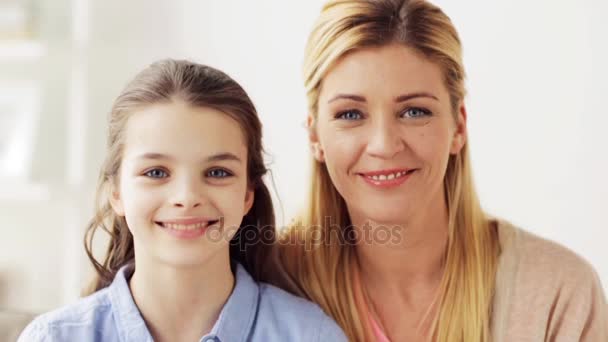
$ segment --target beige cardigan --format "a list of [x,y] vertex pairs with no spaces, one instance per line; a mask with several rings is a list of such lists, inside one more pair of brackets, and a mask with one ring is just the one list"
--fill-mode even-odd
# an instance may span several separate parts
[[501,249],[496,282],[496,287],[491,326],[493,342],[536,342],[540,341],[563,342],[577,341],[594,342],[608,342],[608,306],[598,277],[591,265],[573,252],[564,247],[520,229],[504,221],[498,221],[498,232]]

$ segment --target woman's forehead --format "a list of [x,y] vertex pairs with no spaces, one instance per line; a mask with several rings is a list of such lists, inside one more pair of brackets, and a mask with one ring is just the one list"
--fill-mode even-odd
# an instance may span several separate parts
[[335,64],[326,74],[322,82],[320,101],[328,101],[339,93],[356,94],[368,94],[372,96],[379,94],[389,97],[397,97],[407,93],[430,93],[439,98],[448,99],[448,95],[444,83],[444,78],[440,67],[413,49],[400,44],[392,44],[387,46],[366,48],[351,52],[340,59]]

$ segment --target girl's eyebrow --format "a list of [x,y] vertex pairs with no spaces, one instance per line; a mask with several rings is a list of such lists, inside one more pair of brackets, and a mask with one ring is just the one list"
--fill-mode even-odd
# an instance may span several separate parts
[[207,162],[222,161],[230,161],[230,160],[238,162],[242,162],[240,158],[234,154],[232,153],[226,152],[224,153],[216,154],[211,156],[206,159]]
[[[240,163],[243,161],[239,157],[232,153],[225,152],[223,153],[215,154],[206,158],[205,160],[206,162],[229,161],[235,161]],[[174,159],[172,156],[160,153],[155,153],[151,152],[149,153],[144,153],[137,157],[137,159],[143,159],[162,160],[173,161]]]

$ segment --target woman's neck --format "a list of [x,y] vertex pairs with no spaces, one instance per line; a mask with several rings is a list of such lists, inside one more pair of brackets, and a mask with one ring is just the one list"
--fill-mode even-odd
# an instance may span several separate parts
[[235,280],[230,268],[230,263],[228,251],[215,256],[203,265],[189,266],[178,266],[165,264],[145,256],[139,258],[136,252],[136,264],[135,271],[129,283],[134,300],[145,321],[150,332],[155,341],[193,341],[210,332],[233,289]]
[[[392,228],[393,239],[389,243],[367,242],[357,243],[354,266],[357,268],[356,273],[360,278],[360,283],[367,299],[371,317],[379,323],[384,333],[393,340],[428,340],[432,334],[431,330],[433,318],[437,315],[440,283],[443,276],[445,255],[448,241],[448,222],[447,207],[442,208],[430,208],[422,215],[400,223],[382,224],[382,226]],[[366,222],[372,231],[380,226],[377,222]]]
[[391,237],[387,242],[362,240],[356,246],[357,263],[363,281],[367,287],[397,291],[406,296],[413,290],[420,290],[420,287],[427,287],[437,285],[442,277],[444,260],[448,239],[448,219],[447,206],[440,200],[435,208],[429,208],[421,214],[402,222],[386,223],[381,224],[360,218],[355,218],[354,227],[362,227],[364,223],[372,232],[380,226],[388,227]]

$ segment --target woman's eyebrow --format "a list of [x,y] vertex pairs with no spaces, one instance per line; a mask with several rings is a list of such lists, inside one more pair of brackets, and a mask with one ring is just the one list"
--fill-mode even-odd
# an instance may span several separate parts
[[[414,92],[416,93],[403,94],[395,97],[394,101],[398,103],[407,101],[416,98],[422,97],[429,98],[439,101],[439,99],[434,95],[430,93],[426,92]],[[342,99],[351,100],[359,102],[365,102],[367,101],[365,97],[360,95],[352,94],[345,94],[341,93],[331,98],[327,103],[330,103],[337,100]]]
[[394,101],[398,103],[400,102],[404,102],[415,98],[419,98],[421,97],[435,99],[433,100],[439,101],[439,99],[434,95],[430,93],[424,92],[417,92],[415,93],[405,94],[395,97]]
[[366,102],[366,98],[363,96],[352,94],[337,94],[337,95],[331,98],[327,103],[331,103],[332,102],[340,99],[344,99],[351,100],[359,102]]

